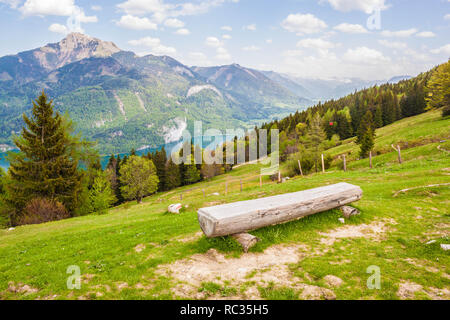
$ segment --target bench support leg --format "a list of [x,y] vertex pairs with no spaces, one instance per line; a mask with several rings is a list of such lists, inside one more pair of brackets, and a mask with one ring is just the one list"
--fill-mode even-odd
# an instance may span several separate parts
[[344,217],[348,219],[349,218],[352,216],[359,215],[360,213],[361,212],[357,209],[350,206],[341,206],[340,209]]
[[232,236],[235,240],[239,242],[243,249],[245,253],[247,253],[249,249],[255,245],[256,243],[260,241],[261,240],[257,237],[247,233],[239,233],[237,234],[233,234]]

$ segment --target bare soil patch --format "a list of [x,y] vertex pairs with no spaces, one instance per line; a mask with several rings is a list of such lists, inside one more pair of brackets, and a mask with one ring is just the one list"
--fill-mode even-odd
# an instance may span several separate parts
[[[176,297],[201,299],[206,297],[205,293],[199,291],[203,284],[211,282],[236,288],[245,283],[252,283],[245,292],[235,295],[231,298],[260,299],[258,286],[264,287],[271,283],[284,287],[289,287],[302,292],[299,297],[306,299],[335,299],[335,295],[331,290],[303,283],[301,279],[293,275],[288,266],[289,264],[298,263],[306,255],[310,248],[302,244],[294,244],[290,245],[276,245],[267,249],[262,253],[247,253],[238,258],[227,259],[223,254],[213,249],[208,250],[205,254],[197,254],[187,259],[180,260],[170,264],[161,266],[155,273],[174,278],[177,284],[171,291]],[[229,298],[216,295],[208,298],[219,299]]]
[[[319,233],[324,237],[319,241],[323,244],[330,246],[340,239],[349,238],[369,238],[377,241],[381,240],[383,236],[388,230],[387,223],[384,221],[378,221],[370,224],[348,225],[338,228],[326,233]],[[395,222],[390,221],[391,224],[394,224]]]

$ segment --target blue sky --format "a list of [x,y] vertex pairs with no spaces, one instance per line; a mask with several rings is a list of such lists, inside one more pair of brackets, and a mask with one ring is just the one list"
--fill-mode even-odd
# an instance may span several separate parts
[[0,56],[39,47],[51,42],[57,42],[69,32],[78,31],[101,39],[115,42],[121,49],[134,51],[139,54],[169,55],[188,65],[208,66],[235,63],[254,68],[289,73],[303,77],[324,78],[343,78],[386,79],[396,75],[415,75],[447,60],[450,56],[450,0],[178,0],[117,0],[113,1],[57,0],[0,0]]

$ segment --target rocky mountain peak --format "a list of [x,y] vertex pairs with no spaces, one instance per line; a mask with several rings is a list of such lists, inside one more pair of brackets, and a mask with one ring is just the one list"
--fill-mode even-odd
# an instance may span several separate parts
[[105,41],[80,33],[70,33],[58,43],[51,43],[34,51],[34,56],[45,69],[52,70],[73,62],[92,57],[108,57],[117,52],[121,51],[113,42]]

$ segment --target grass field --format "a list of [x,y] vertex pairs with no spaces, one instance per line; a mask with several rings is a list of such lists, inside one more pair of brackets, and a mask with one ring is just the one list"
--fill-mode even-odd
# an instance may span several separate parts
[[[273,183],[266,177],[259,187],[259,165],[247,165],[203,183],[148,197],[142,204],[128,203],[112,209],[106,215],[94,215],[39,225],[17,227],[13,230],[0,230],[0,299],[218,299],[234,298],[265,299],[450,299],[450,255],[439,246],[450,243],[450,185],[450,167],[450,143],[441,141],[450,139],[450,119],[442,119],[437,111],[406,119],[377,131],[375,151],[381,154],[373,158],[374,168],[368,169],[368,160],[356,160],[358,149],[351,140],[329,151],[334,156],[351,152],[347,172],[340,171],[338,160],[328,172],[293,178],[282,184]],[[243,254],[238,244],[229,237],[207,239],[201,234],[196,215],[197,209],[206,206],[302,190],[343,181],[358,185],[364,190],[363,199],[354,204],[362,214],[339,223],[340,211],[332,210],[285,224],[252,231],[262,240],[247,254]],[[79,266],[82,276],[81,289],[67,289],[68,266]],[[371,265],[380,269],[380,289],[368,289],[367,281],[372,274],[367,272]],[[181,201],[186,206],[180,216],[166,213],[169,204]],[[403,145],[403,164],[397,164],[397,154],[390,148],[391,143]],[[398,190],[414,187],[418,188],[393,196]],[[243,180],[243,191],[240,192],[239,178]],[[228,194],[223,194],[228,180]],[[424,187],[436,184],[442,186]]]

